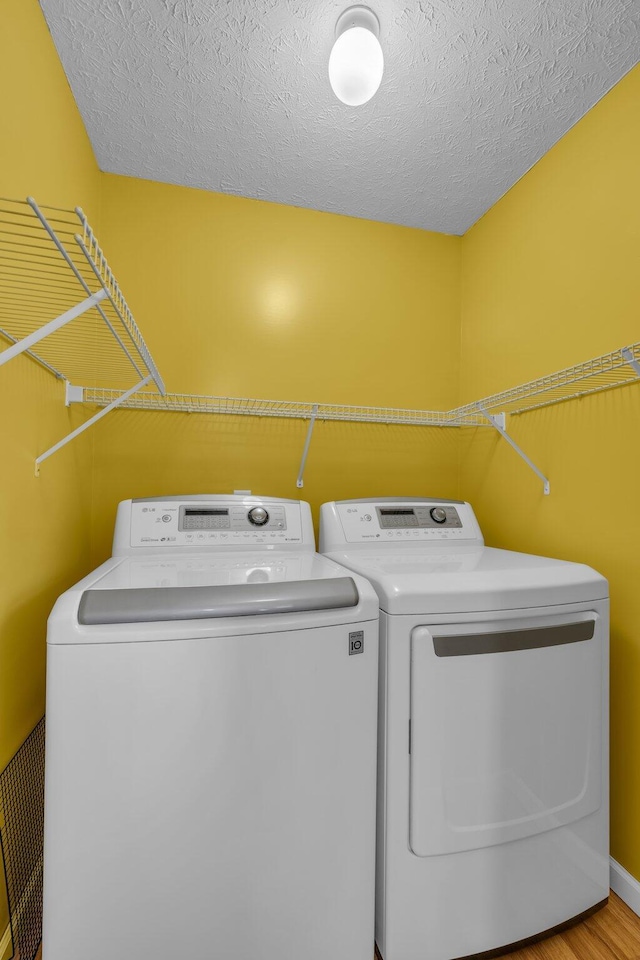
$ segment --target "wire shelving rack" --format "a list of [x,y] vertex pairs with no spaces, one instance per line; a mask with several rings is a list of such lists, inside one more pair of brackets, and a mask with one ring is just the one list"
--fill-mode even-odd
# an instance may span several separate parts
[[478,414],[483,418],[485,426],[492,426],[506,440],[542,482],[544,494],[550,494],[550,482],[543,472],[535,465],[507,431],[506,414],[517,415],[623,386],[640,381],[640,343],[637,342],[609,353],[519,385],[449,411],[452,425],[476,426]]
[[[446,411],[344,405],[248,398],[168,393],[164,395],[146,390],[134,394],[120,405],[130,409],[228,415],[309,419],[313,416],[320,420],[449,427],[487,426],[486,414],[519,414],[630,384],[640,380],[640,341],[596,358]],[[119,396],[116,390],[96,387],[84,389],[84,401],[104,407]]]
[[137,410],[298,419],[309,421],[297,486],[303,486],[302,476],[316,420],[451,428],[494,427],[543,481],[545,494],[549,492],[549,481],[507,432],[506,414],[519,414],[640,381],[640,342],[446,411],[331,404],[249,398],[167,393],[157,368],[94,233],[82,211],[38,206],[31,197],[24,202],[0,198],[0,339],[9,344],[0,354],[0,366],[22,351],[66,383],[66,403],[81,402],[97,406],[100,411],[36,459],[36,466],[115,407]]
[[[246,398],[166,393],[163,397],[151,391],[140,391],[121,405],[130,409],[212,414],[300,419],[309,419],[313,416],[320,420],[428,426],[450,426],[449,415],[446,411],[438,411],[329,404],[276,400],[266,400]],[[102,406],[109,404],[116,397],[117,391],[105,389],[84,389],[84,401]]]
[[[140,410],[166,410],[175,412],[308,419],[309,426],[297,482],[298,487],[303,487],[303,474],[315,420],[361,422],[442,427],[494,427],[542,481],[544,494],[550,493],[549,480],[518,445],[506,430],[506,415],[523,413],[640,381],[640,342],[618,350],[447,411],[418,410],[255,399],[181,394],[160,395],[146,391],[135,393],[123,402],[120,406]],[[117,396],[116,391],[96,388],[83,391],[85,401],[104,407],[113,403]]]
[[[31,198],[21,201],[0,197],[0,339],[9,345],[0,353],[0,367],[23,352],[70,387],[74,381],[96,387],[106,385],[119,392],[110,405],[36,459],[36,466],[137,390],[152,383],[161,396],[165,391],[164,384],[114,275],[82,210],[40,206]],[[77,396],[67,388],[67,402]]]
[[525,383],[449,411],[450,418],[465,424],[475,425],[478,410],[496,413],[519,414],[566,401],[578,399],[588,395],[627,385],[640,379],[640,341],[628,346]]
[[[149,375],[161,393],[165,390],[161,378],[138,327],[89,223],[81,209],[71,210],[38,206],[31,197],[24,201],[0,200],[0,333],[13,344],[33,335],[37,337],[30,354],[59,378],[94,386],[127,387]],[[76,316],[41,338],[42,331],[51,322],[77,309]],[[12,357],[0,353],[0,364]],[[94,298],[80,313],[79,306]]]

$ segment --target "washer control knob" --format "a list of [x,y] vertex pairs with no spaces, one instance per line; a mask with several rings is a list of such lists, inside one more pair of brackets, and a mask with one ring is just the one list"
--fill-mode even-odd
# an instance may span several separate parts
[[268,512],[262,507],[253,507],[248,512],[248,519],[253,525],[262,526],[268,522],[269,518]]
[[430,516],[436,523],[441,524],[447,521],[447,515],[445,509],[441,507],[435,507],[430,510]]

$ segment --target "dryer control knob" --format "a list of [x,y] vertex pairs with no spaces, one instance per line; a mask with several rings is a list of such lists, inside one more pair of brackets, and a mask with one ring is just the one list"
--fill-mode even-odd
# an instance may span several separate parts
[[254,507],[249,510],[247,515],[250,522],[255,525],[260,526],[265,525],[269,519],[269,513],[262,507]]
[[430,515],[435,522],[439,524],[446,522],[447,518],[446,511],[441,507],[435,507],[430,510]]

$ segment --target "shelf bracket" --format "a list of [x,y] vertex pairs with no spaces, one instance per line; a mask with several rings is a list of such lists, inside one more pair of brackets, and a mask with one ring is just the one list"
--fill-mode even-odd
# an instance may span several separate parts
[[621,354],[623,358],[632,368],[640,378],[640,362],[635,359],[633,351],[631,347],[626,347],[621,350]]
[[37,330],[0,353],[0,366],[29,349],[44,338],[53,333],[71,321],[99,304],[107,295],[106,290],[101,289],[70,309],[44,325]]
[[304,485],[303,477],[307,458],[311,441],[316,418],[318,411],[318,405],[314,403],[312,410],[308,427],[300,465],[296,486],[301,489]]
[[73,386],[68,380],[65,380],[65,404],[67,407],[74,403],[84,403],[84,387]]
[[[35,474],[38,478],[40,464],[82,433],[112,410],[124,403],[135,393],[151,382],[153,378],[149,375],[132,387],[116,398],[108,405],[99,411],[36,459],[35,464]],[[77,395],[73,395],[70,391],[76,391],[83,388],[72,387],[69,383],[66,390],[67,402],[77,402]]]
[[[42,212],[33,197],[27,197],[27,202],[35,214],[51,240],[87,294],[90,295],[91,290],[87,282]],[[138,376],[142,377],[142,372],[103,309],[97,306],[98,312],[116,341],[123,350],[125,355],[132,364]],[[107,287],[88,254],[80,238],[76,236],[75,238],[104,291],[104,296],[111,299]],[[77,207],[75,211],[86,232],[91,229],[81,209]]]
[[508,433],[506,429],[506,413],[492,415],[478,403],[477,409],[512,447],[515,451],[525,462],[529,467],[543,482],[543,491],[545,495],[549,495],[550,491],[550,483],[548,479],[537,467],[518,445]]

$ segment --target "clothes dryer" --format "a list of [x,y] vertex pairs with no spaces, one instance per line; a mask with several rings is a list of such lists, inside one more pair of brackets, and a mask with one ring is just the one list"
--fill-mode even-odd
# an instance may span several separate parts
[[606,580],[588,566],[486,547],[471,506],[464,502],[422,499],[375,499],[327,503],[321,509],[320,550],[371,581],[378,595],[381,610],[379,711],[376,941],[383,960],[448,960],[512,948],[604,905],[609,889],[608,806],[608,589]]
[[378,603],[369,582],[316,553],[309,506],[302,502],[251,497],[197,496],[126,501],[119,505],[112,558],[58,599],[48,624],[44,927],[45,960],[111,960],[129,957],[173,960],[177,957],[279,960],[370,960],[373,952]]

